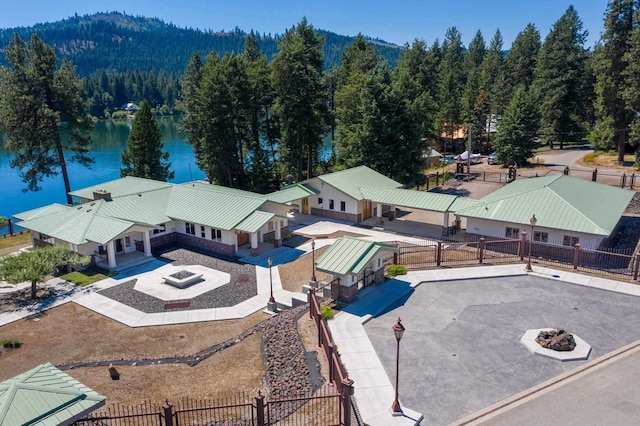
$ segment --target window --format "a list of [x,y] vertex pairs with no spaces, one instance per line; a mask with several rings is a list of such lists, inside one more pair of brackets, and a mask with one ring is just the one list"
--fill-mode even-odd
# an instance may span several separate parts
[[376,259],[378,260],[377,265],[378,263],[378,268],[382,267],[381,266],[381,258]]
[[100,255],[104,255],[106,251],[105,252],[105,247],[103,245],[99,245],[98,248],[98,254]]
[[201,238],[206,238],[206,233],[205,226],[201,225],[200,228],[201,234]]
[[507,227],[506,228],[505,238],[518,239],[520,236],[520,232],[519,228]]
[[334,200],[330,199],[329,202],[329,209],[332,210],[334,209]]
[[41,233],[39,233],[39,239],[42,240],[47,240],[51,238],[51,237],[45,234]]
[[340,209],[342,212],[346,211],[346,202],[342,201],[340,203]]
[[185,222],[185,231],[186,233],[191,235],[195,235],[195,226],[193,223]]
[[322,206],[323,202],[323,198],[321,197],[319,197],[318,200],[318,206]]
[[546,232],[538,231],[534,231],[534,241],[538,241],[540,242],[547,243],[548,241],[548,233]]
[[126,236],[125,239],[125,246],[127,247],[131,247],[131,240],[130,236]]
[[574,245],[579,243],[579,237],[565,235],[564,237],[563,235],[563,245],[565,246],[569,246],[573,247]]
[[165,224],[161,224],[160,227],[162,229],[155,229],[153,230],[153,234],[156,234],[161,233],[166,231],[166,226]]
[[268,230],[269,232],[274,230],[274,223],[273,221],[269,221],[268,224]]
[[214,240],[221,240],[222,238],[222,231],[219,229],[211,228],[211,239]]

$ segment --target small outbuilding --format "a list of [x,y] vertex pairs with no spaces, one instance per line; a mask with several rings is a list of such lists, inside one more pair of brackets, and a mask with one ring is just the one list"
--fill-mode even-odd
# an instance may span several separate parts
[[38,366],[26,372],[0,383],[0,425],[36,425],[43,426],[70,425],[105,404],[105,397],[97,393],[49,363]]
[[344,302],[351,302],[357,298],[358,290],[368,285],[384,282],[384,268],[385,260],[398,250],[396,246],[350,237],[343,237],[336,240],[316,261],[316,269],[333,275],[339,279],[339,294],[333,294],[334,299]]

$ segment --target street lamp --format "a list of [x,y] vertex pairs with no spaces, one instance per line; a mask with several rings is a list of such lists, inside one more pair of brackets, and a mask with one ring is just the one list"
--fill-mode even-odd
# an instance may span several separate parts
[[273,294],[273,290],[272,273],[272,259],[270,256],[268,259],[269,272],[270,278],[270,294],[269,303],[274,305],[275,301]]
[[537,220],[534,213],[530,219],[529,219],[531,227],[531,233],[529,239],[529,249],[527,265],[526,265],[525,269],[528,273],[532,271],[531,260],[531,253],[532,245],[534,237],[534,228],[536,224]]
[[315,240],[312,240],[311,244],[312,252],[312,275],[311,280],[313,283],[317,282],[317,280],[315,274]]
[[403,415],[401,407],[399,403],[398,395],[399,377],[399,355],[400,341],[406,328],[402,325],[400,317],[397,322],[392,328],[397,342],[396,370],[395,399],[391,407],[392,415],[397,416]]

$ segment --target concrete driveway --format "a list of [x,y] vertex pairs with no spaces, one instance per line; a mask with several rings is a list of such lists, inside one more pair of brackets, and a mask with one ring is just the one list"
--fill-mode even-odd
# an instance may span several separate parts
[[550,277],[527,275],[514,277],[483,278],[422,283],[404,304],[369,321],[365,326],[365,330],[382,363],[389,378],[395,378],[396,344],[391,328],[399,316],[407,329],[401,342],[400,365],[400,403],[424,414],[423,425],[445,425],[581,365],[588,361],[560,362],[532,354],[518,342],[527,329],[548,327],[563,328],[579,336],[592,346],[591,360],[640,339],[640,330],[636,325],[640,319],[640,297],[562,282]]

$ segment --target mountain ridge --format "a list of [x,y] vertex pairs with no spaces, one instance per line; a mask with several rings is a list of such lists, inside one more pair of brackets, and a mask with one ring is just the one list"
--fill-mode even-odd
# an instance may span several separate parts
[[[75,15],[59,21],[39,23],[32,26],[0,29],[0,50],[2,54],[16,31],[24,38],[29,38],[34,31],[47,43],[53,46],[58,55],[69,59],[77,66],[79,75],[89,75],[101,69],[113,69],[119,71],[164,71],[168,73],[182,73],[190,57],[197,50],[204,58],[211,50],[221,55],[227,52],[242,53],[245,35],[252,34],[257,35],[259,47],[270,59],[277,51],[277,44],[280,34],[272,35],[251,30],[247,32],[236,27],[229,31],[204,30],[178,26],[156,17],[135,16],[113,11],[96,13],[89,15]],[[352,42],[355,37],[342,35],[321,29],[315,30],[326,39],[323,47],[326,70],[339,65],[342,50]],[[402,47],[376,38],[366,37],[393,68],[397,63]],[[3,53],[0,58],[0,64],[6,65]]]

